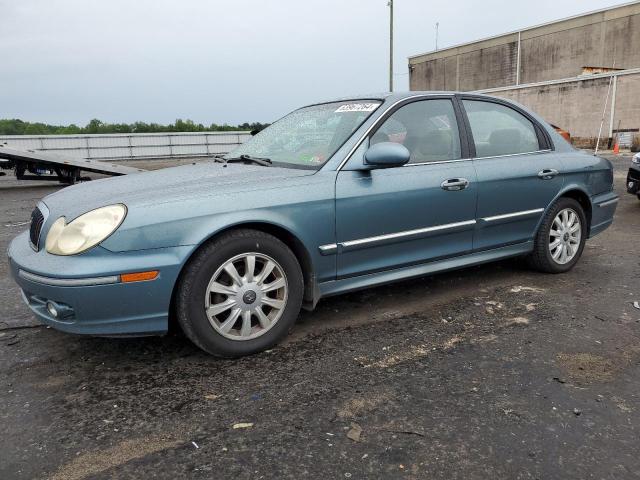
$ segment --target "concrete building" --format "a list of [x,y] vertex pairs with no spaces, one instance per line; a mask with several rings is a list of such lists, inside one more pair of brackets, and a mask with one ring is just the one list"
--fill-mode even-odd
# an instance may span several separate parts
[[552,123],[570,131],[572,136],[586,139],[597,137],[604,110],[605,120],[602,137],[610,137],[619,131],[623,139],[627,140],[640,130],[640,1],[634,2],[436,51],[409,57],[410,90],[450,90],[482,92],[515,100],[535,110]]

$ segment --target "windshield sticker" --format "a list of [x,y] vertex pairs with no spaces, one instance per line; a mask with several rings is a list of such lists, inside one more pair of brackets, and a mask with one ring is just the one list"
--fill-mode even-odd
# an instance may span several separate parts
[[352,104],[345,104],[339,107],[334,113],[351,112],[369,112],[373,111],[378,107],[379,103],[356,103]]
[[320,155],[302,154],[300,157],[301,162],[303,162],[315,164],[319,164],[324,162],[325,160],[324,156]]

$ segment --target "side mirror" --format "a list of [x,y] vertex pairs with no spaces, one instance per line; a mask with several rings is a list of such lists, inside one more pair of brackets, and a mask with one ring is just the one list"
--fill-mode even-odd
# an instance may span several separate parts
[[364,165],[373,168],[387,168],[401,166],[409,162],[410,158],[410,152],[406,147],[400,144],[391,142],[382,142],[372,146],[364,153]]

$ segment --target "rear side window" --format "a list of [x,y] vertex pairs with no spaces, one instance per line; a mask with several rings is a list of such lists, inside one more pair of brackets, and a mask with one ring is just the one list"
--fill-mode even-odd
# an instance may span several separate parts
[[423,163],[461,159],[461,154],[459,132],[452,101],[448,99],[434,99],[412,102],[398,109],[387,119],[373,135],[370,140],[370,145],[382,142],[393,142],[403,144],[410,152],[410,163]]
[[476,149],[476,157],[485,157],[534,152],[540,150],[540,146],[534,125],[530,120],[515,110],[500,104],[490,102],[470,100],[462,100],[468,117]]

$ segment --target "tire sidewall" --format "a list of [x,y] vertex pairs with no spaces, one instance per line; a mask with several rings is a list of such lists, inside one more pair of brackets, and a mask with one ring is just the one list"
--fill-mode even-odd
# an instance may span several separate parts
[[[287,334],[294,324],[299,314],[303,293],[303,279],[300,267],[295,256],[286,245],[274,237],[256,231],[254,235],[230,237],[213,243],[198,253],[189,265],[181,286],[182,290],[178,304],[178,313],[181,317],[181,322],[187,322],[195,343],[208,352],[218,356],[235,357],[252,354],[269,348],[274,345]],[[287,279],[288,287],[287,302],[281,316],[275,325],[264,334],[253,339],[240,341],[228,339],[217,332],[210,323],[204,308],[207,288],[212,276],[220,266],[233,257],[249,252],[253,252],[271,257],[281,266]]]
[[[582,255],[586,241],[588,232],[587,221],[586,216],[582,207],[576,200],[569,198],[560,198],[549,211],[546,217],[546,221],[541,231],[542,237],[538,240],[544,242],[545,254],[548,265],[553,270],[559,273],[565,272],[571,270],[579,260]],[[568,208],[572,209],[579,217],[581,230],[581,237],[577,252],[571,261],[564,264],[557,263],[553,258],[549,249],[549,241],[550,231],[554,220],[559,212]]]

